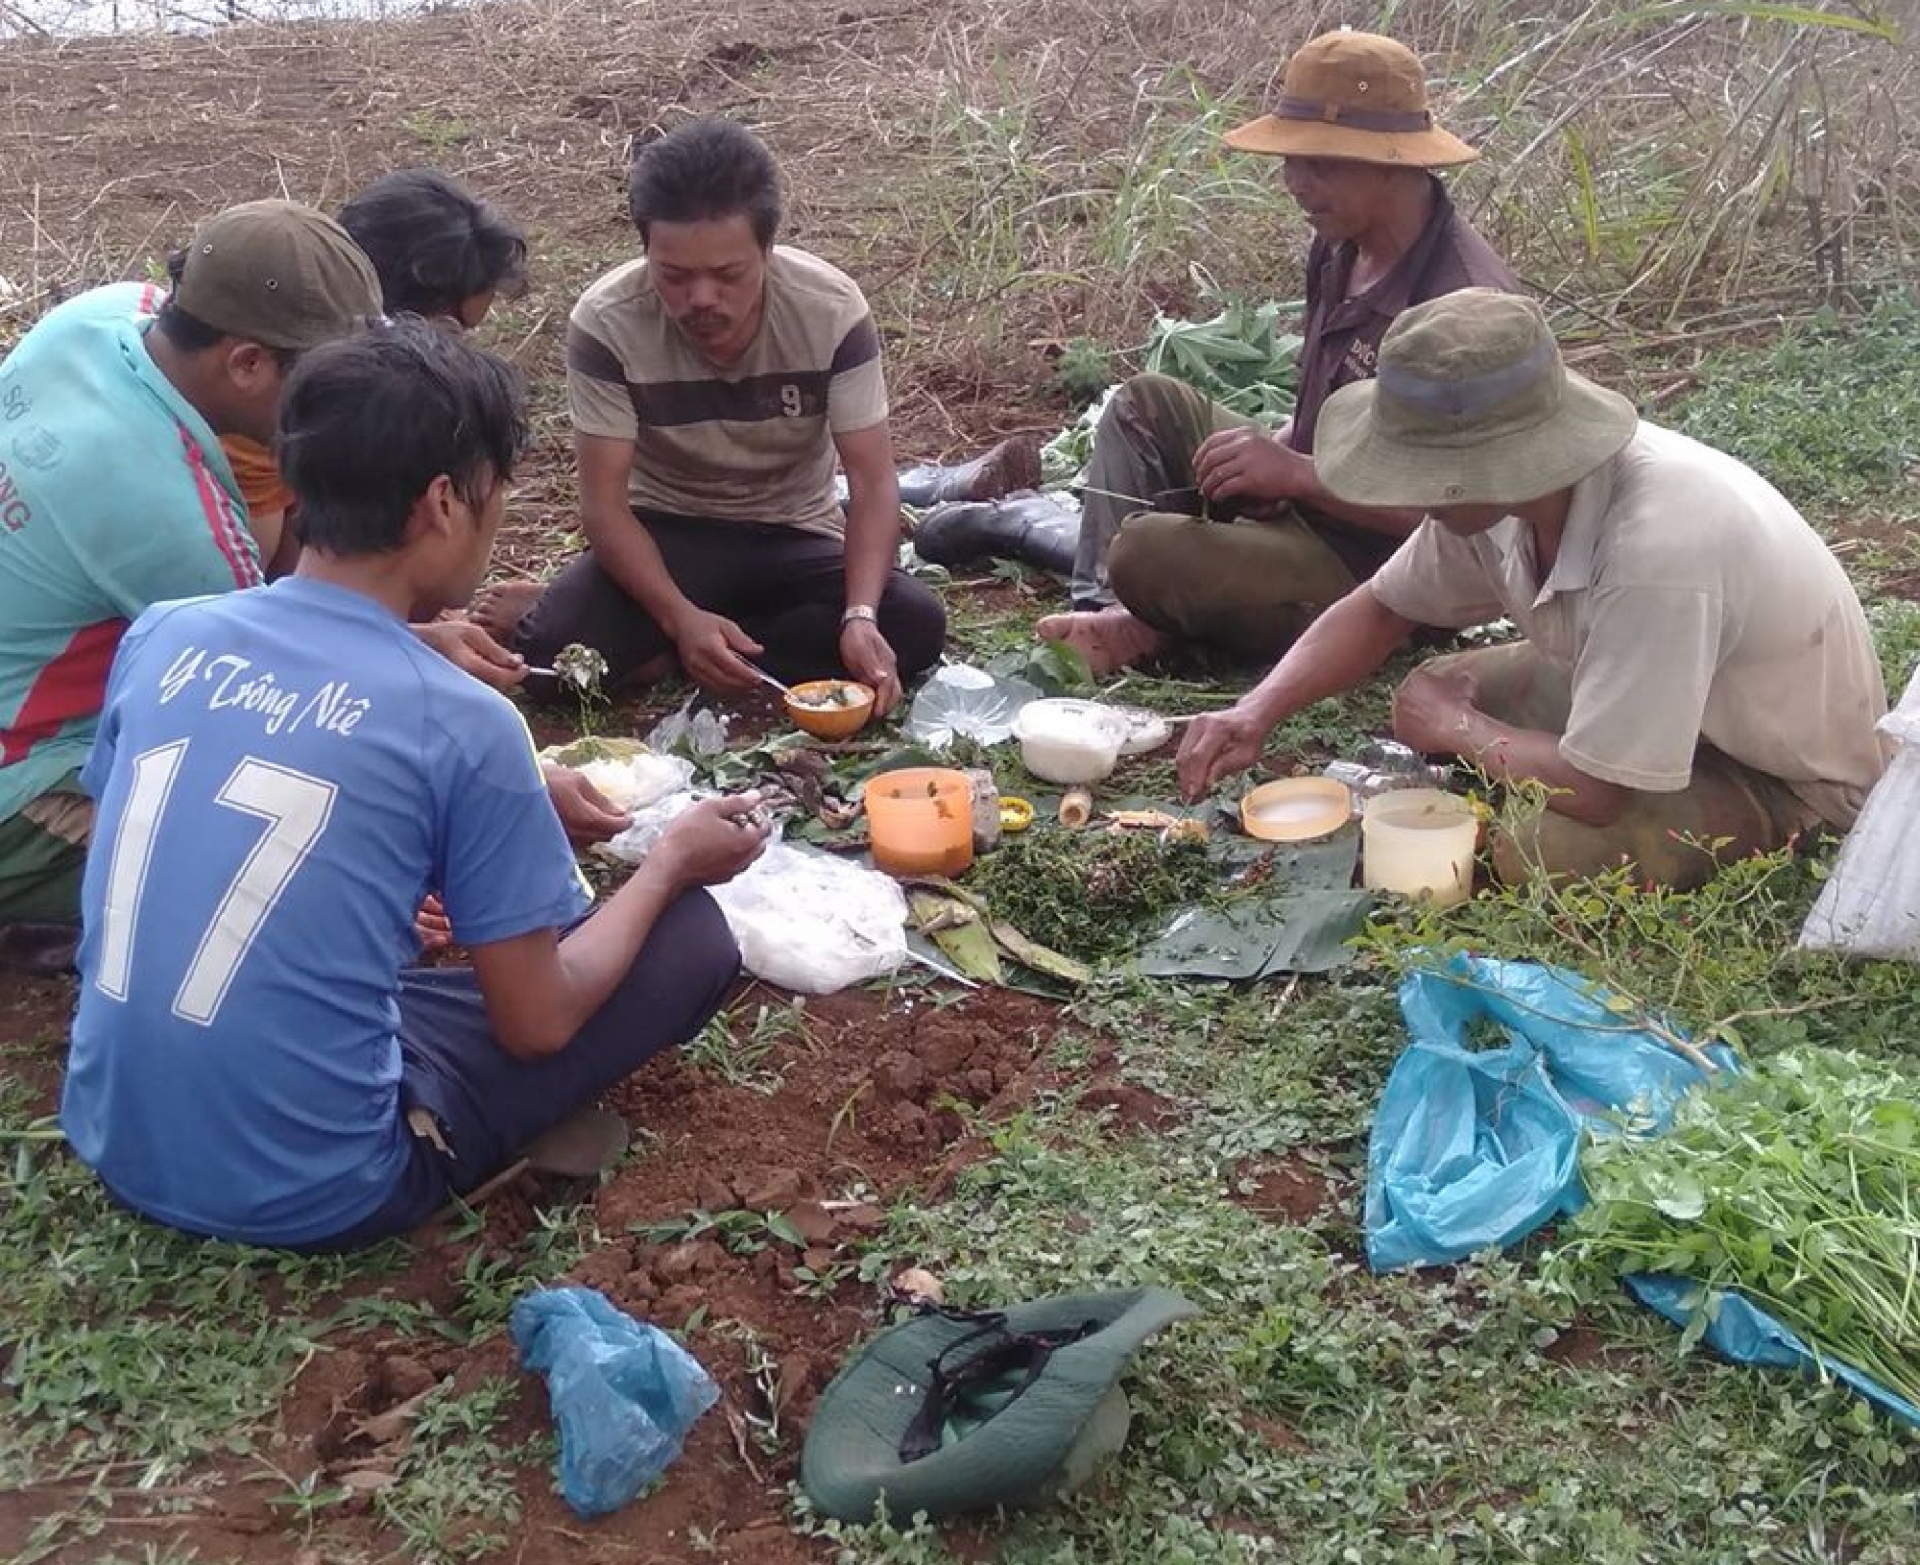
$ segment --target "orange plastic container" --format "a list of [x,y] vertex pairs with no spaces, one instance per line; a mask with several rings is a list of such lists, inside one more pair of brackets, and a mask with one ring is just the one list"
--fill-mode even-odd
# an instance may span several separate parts
[[962,771],[940,768],[911,768],[880,773],[865,783],[864,796],[873,860],[877,868],[896,876],[934,875],[951,876],[964,872],[974,860],[971,785]]

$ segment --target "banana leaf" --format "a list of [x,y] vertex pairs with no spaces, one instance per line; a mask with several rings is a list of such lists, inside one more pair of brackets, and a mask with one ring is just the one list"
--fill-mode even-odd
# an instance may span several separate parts
[[963,976],[978,982],[1000,985],[1006,980],[994,934],[977,911],[955,896],[916,887],[910,894],[910,909],[915,927],[929,939]]
[[[1035,942],[1007,922],[994,919],[984,899],[942,877],[922,877],[911,883],[910,907],[916,928],[935,942],[961,972],[979,981],[1005,983],[1001,955],[1035,972],[1077,986],[1089,982],[1093,975],[1089,967]],[[986,977],[978,940],[984,939],[993,955],[995,976]],[[967,954],[965,960],[946,939],[952,936]]]

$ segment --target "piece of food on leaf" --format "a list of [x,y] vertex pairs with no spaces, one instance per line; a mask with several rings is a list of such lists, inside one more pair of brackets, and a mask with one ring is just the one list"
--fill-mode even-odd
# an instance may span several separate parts
[[553,659],[553,669],[560,682],[584,696],[599,696],[602,692],[603,682],[609,670],[607,660],[598,650],[580,643],[573,643],[562,647]]
[[1162,809],[1123,809],[1104,812],[1102,818],[1120,827],[1159,830],[1166,830],[1179,824],[1184,818]]

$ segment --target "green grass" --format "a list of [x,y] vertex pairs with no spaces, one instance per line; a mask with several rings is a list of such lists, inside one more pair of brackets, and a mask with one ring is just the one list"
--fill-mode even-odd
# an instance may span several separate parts
[[690,1064],[721,1081],[769,1095],[779,1090],[786,1068],[779,1055],[807,1042],[809,1037],[804,997],[782,1004],[739,1004],[732,1010],[717,1014],[681,1052]]
[[1680,410],[1677,427],[1707,443],[1727,450],[1761,471],[1797,504],[1814,514],[1840,516],[1859,506],[1887,507],[1906,518],[1920,518],[1920,484],[1913,471],[1920,462],[1920,299],[1905,285],[1888,288],[1862,317],[1847,319],[1827,311],[1791,327],[1766,348],[1723,354],[1706,361],[1696,390]]
[[[111,1203],[88,1171],[24,1112],[15,1091],[0,1104],[0,1148],[0,1338],[7,1350],[0,1376],[0,1489],[85,1478],[131,1489],[184,1483],[213,1456],[269,1475],[279,1406],[304,1364],[363,1329],[475,1343],[502,1330],[511,1303],[528,1287],[562,1277],[592,1240],[581,1213],[545,1216],[511,1249],[473,1243],[452,1278],[443,1309],[392,1296],[390,1289],[409,1251],[395,1242],[353,1257],[306,1259],[187,1238],[136,1218]],[[467,1489],[435,1501],[476,1449],[471,1410],[438,1412],[437,1399],[423,1418],[397,1488],[382,1499],[422,1559],[456,1558],[431,1537],[465,1535],[456,1518],[475,1513]],[[82,1485],[66,1508],[50,1515],[31,1541],[36,1551],[98,1528],[100,1495]],[[290,1525],[325,1508],[290,1488],[285,1510]]]
[[519,1391],[514,1380],[496,1377],[462,1395],[436,1394],[423,1406],[391,1486],[377,1492],[374,1507],[400,1538],[403,1557],[420,1565],[450,1565],[501,1557],[520,1518],[520,1502],[513,1485],[516,1472],[533,1463],[550,1464],[555,1447],[551,1439],[541,1439],[526,1448],[503,1445],[496,1430]]
[[[1145,1349],[1130,1380],[1136,1432],[1114,1470],[1077,1502],[1010,1521],[995,1542],[1001,1561],[1578,1561],[1901,1560],[1918,1518],[1908,1493],[1919,1444],[1844,1395],[1678,1353],[1676,1335],[1612,1290],[1573,1302],[1542,1286],[1528,1252],[1429,1273],[1372,1277],[1358,1260],[1354,1203],[1367,1110],[1402,1039],[1389,989],[1364,975],[1297,996],[1108,984],[1077,1007],[1082,1020],[1128,1040],[1128,1075],[1182,1104],[1185,1121],[1171,1132],[1117,1137],[1089,1125],[1066,1103],[1037,1109],[998,1134],[996,1158],[971,1169],[946,1208],[898,1213],[889,1241],[948,1280],[951,1296],[983,1304],[1045,1291],[1153,1282],[1178,1289],[1206,1312]],[[1256,1218],[1233,1200],[1246,1160],[1278,1155],[1313,1161],[1335,1177],[1333,1209],[1299,1224]],[[954,1559],[923,1532],[813,1524],[849,1563]],[[1562,1361],[1556,1353],[1576,1328],[1606,1345],[1598,1360]]]
[[[8,1394],[9,1416],[0,1423],[0,1486],[74,1473],[108,1462],[139,1462],[161,1476],[176,1474],[209,1451],[250,1452],[298,1365],[315,1350],[319,1296],[345,1274],[342,1263],[284,1261],[236,1246],[202,1245],[137,1220],[110,1204],[91,1175],[60,1147],[22,1145],[13,1151],[0,1186],[0,1294],[11,1352],[0,1384]],[[381,1263],[376,1257],[356,1263],[372,1271]]]
[[[896,1206],[882,1240],[856,1263],[865,1282],[910,1259],[944,1274],[956,1299],[982,1302],[1145,1280],[1180,1288],[1206,1311],[1148,1347],[1131,1378],[1135,1437],[1092,1492],[1056,1509],[985,1527],[1004,1565],[1520,1561],[1896,1565],[1913,1557],[1916,1440],[1841,1393],[1679,1352],[1678,1335],[1610,1290],[1572,1297],[1543,1284],[1532,1248],[1428,1274],[1375,1278],[1361,1265],[1357,1200],[1369,1114],[1402,1040],[1392,981],[1417,945],[1559,960],[1735,1038],[1756,1057],[1804,1041],[1858,1048],[1913,1071],[1920,997],[1910,968],[1783,957],[1830,855],[1747,865],[1692,898],[1645,894],[1621,880],[1485,899],[1442,921],[1395,913],[1377,922],[1364,964],[1338,979],[1241,991],[1103,977],[1075,1003],[1055,1059],[1064,1082],[1003,1126],[944,1201]],[[1183,314],[1212,292],[1294,298],[1304,234],[1268,163],[1224,154],[1216,135],[1261,98],[1269,70],[1207,19],[1190,67],[1155,64],[1115,13],[1082,36],[960,62],[957,32],[928,40],[929,59],[956,68],[931,92],[909,71],[836,128],[837,148],[893,137],[863,205],[826,248],[869,287],[907,388],[988,393],[1046,376],[1036,342],[1111,344],[1114,374],[1158,306]],[[206,1456],[272,1477],[278,1407],[302,1363],[371,1335],[479,1344],[494,1338],[521,1290],[559,1277],[602,1242],[584,1213],[556,1215],[504,1251],[470,1225],[443,1293],[400,1296],[401,1245],[343,1261],[294,1261],[173,1237],[115,1210],[12,1092],[0,1102],[0,1488],[75,1476],[163,1487],[204,1477]],[[1809,266],[1786,185],[1802,142],[1824,138],[1872,170],[1875,152],[1828,86],[1880,59],[1831,34],[1776,72],[1785,34],[1754,5],[1720,7],[1704,73],[1655,47],[1685,16],[1573,25],[1586,7],[1399,0],[1354,17],[1444,53],[1454,121],[1496,129],[1491,156],[1454,186],[1535,282],[1610,318],[1683,313],[1719,289],[1756,319],[1743,277],[1781,311],[1807,316]],[[1660,416],[1745,457],[1853,548],[1848,564],[1866,584],[1911,574],[1920,379],[1920,305],[1888,287],[1866,315],[1805,317],[1771,341],[1704,360],[1693,393]],[[551,1469],[552,1445],[506,1434],[513,1383],[493,1380],[431,1398],[376,1513],[389,1528],[375,1556],[435,1562],[515,1556],[515,1478]],[[805,1034],[799,1007],[760,1005],[717,1023],[687,1052],[720,1083],[777,1091],[780,1055]],[[550,358],[570,296],[616,257],[572,239],[540,250],[541,295],[501,307],[489,340]],[[1175,1105],[1179,1122],[1151,1135],[1092,1120],[1075,1105],[1092,1035],[1113,1041],[1124,1078]],[[1058,595],[1013,569],[1014,610],[953,598],[957,650],[1025,667],[1032,617]],[[911,1565],[969,1557],[908,1517],[865,1528],[820,1522],[796,1518],[846,1565]],[[1391,678],[1284,724],[1276,753],[1317,761],[1385,728]],[[33,1544],[104,1564],[184,1565],[188,1555],[102,1532],[101,1504],[80,1484]],[[1245,685],[1244,671],[1181,668],[1128,675],[1110,693],[1172,713],[1223,704]],[[1326,1209],[1297,1223],[1255,1216],[1242,1202],[1273,1162],[1328,1182]],[[325,1487],[284,1481],[278,1495],[288,1541],[331,1549],[341,1509]],[[1889,600],[1870,605],[1877,645],[1896,689],[1920,657],[1920,607]],[[534,376],[555,514],[571,506],[559,379]],[[424,110],[398,122],[415,147],[454,152],[480,122]],[[760,1214],[708,1214],[720,1236],[745,1247],[790,1243]],[[1159,759],[1124,774],[1136,790],[1172,787]],[[1664,380],[1691,340],[1659,349],[1648,380]],[[1907,197],[1894,171],[1884,190],[1891,216]]]

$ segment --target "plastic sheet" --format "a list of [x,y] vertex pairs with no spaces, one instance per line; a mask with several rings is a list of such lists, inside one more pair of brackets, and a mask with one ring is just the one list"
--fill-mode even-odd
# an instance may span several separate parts
[[1719,1292],[1711,1295],[1698,1283],[1675,1276],[1642,1274],[1626,1278],[1627,1289],[1641,1302],[1677,1326],[1689,1328],[1704,1311],[1705,1319],[1699,1338],[1733,1363],[1787,1369],[1815,1379],[1829,1375],[1893,1416],[1920,1428],[1920,1408],[1846,1363],[1817,1354],[1796,1332],[1737,1293]]
[[[1412,1040],[1395,1064],[1375,1115],[1369,1142],[1365,1226],[1368,1259],[1376,1271],[1455,1261],[1485,1248],[1507,1246],[1584,1200],[1576,1162],[1582,1130],[1624,1115],[1648,1132],[1666,1124],[1679,1097],[1706,1078],[1696,1065],[1654,1034],[1623,1020],[1585,978],[1558,968],[1457,955],[1404,981],[1399,998]],[[1736,1067],[1731,1052],[1716,1046],[1707,1055],[1724,1068]],[[1501,1042],[1476,1048],[1474,1034],[1489,1028]]]
[[905,728],[907,736],[938,749],[946,747],[956,736],[970,738],[981,744],[999,743],[1011,737],[1020,707],[1038,698],[1042,692],[1024,680],[993,674],[968,664],[947,664],[935,671],[913,698]]
[[661,1330],[625,1315],[596,1290],[572,1287],[536,1290],[518,1299],[511,1312],[510,1331],[524,1368],[544,1375],[560,1439],[559,1474],[562,1494],[579,1516],[590,1519],[619,1509],[678,1458],[690,1428],[719,1398],[718,1388],[696,1360]]

